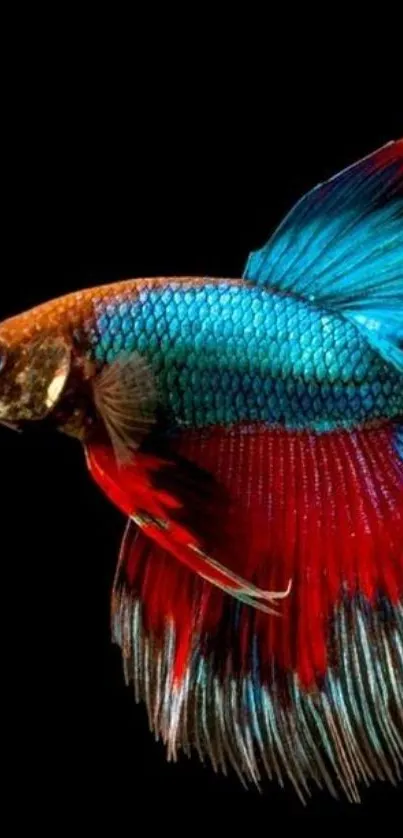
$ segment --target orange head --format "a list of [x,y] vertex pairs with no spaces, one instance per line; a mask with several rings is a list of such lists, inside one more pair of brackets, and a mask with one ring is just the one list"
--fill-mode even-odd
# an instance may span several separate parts
[[119,361],[103,373],[101,364],[95,363],[91,343],[96,333],[95,324],[97,307],[103,299],[113,298],[119,291],[135,294],[136,281],[123,281],[112,286],[107,285],[75,292],[49,301],[0,323],[0,422],[17,428],[28,423],[49,420],[53,426],[84,441],[93,430],[107,429],[120,450],[147,432],[154,419],[156,396],[153,378],[147,365],[135,352],[125,360]]
[[[63,412],[59,423],[78,427],[82,423],[84,415],[79,396],[80,388],[83,393],[88,371],[85,366],[85,351],[76,339],[85,315],[82,295],[76,294],[47,302],[19,315],[12,317],[0,324],[0,423],[18,427],[22,423],[46,419],[63,405]],[[73,387],[76,397],[69,407],[69,393]]]

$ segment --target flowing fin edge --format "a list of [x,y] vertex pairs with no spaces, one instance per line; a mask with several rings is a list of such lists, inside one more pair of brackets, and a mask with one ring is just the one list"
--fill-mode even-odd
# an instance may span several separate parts
[[168,761],[176,761],[182,751],[189,757],[195,752],[203,763],[207,759],[215,772],[234,772],[245,788],[252,784],[262,789],[266,781],[277,781],[282,787],[290,782],[303,804],[307,802],[314,788],[325,789],[335,798],[346,797],[348,801],[358,803],[362,798],[362,787],[367,788],[375,781],[401,782],[403,761],[403,610],[401,602],[392,607],[386,600],[373,609],[363,598],[347,599],[334,612],[329,640],[334,661],[318,691],[304,689],[294,673],[280,679],[274,667],[270,677],[261,678],[257,651],[252,638],[250,665],[247,672],[237,674],[237,665],[227,649],[226,674],[216,672],[212,660],[204,655],[195,623],[189,664],[179,681],[176,676],[177,627],[172,619],[165,619],[163,632],[155,636],[144,623],[142,600],[121,587],[117,573],[113,594],[112,617],[113,642],[121,648],[126,685],[134,688],[135,701],[146,705],[150,728],[165,747]]

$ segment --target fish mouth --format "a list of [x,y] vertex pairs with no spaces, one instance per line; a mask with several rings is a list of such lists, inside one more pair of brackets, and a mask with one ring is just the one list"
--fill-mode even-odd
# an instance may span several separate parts
[[9,420],[0,418],[0,425],[1,425],[9,429],[13,430],[17,432],[21,432],[22,430],[18,423],[10,421]]

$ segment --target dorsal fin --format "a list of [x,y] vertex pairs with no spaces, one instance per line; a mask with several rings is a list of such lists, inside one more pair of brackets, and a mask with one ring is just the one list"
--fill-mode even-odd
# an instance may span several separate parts
[[292,209],[263,248],[250,254],[243,275],[245,279],[278,291],[297,295],[320,307],[340,314],[354,322],[383,357],[403,372],[403,138],[384,146],[310,191]]

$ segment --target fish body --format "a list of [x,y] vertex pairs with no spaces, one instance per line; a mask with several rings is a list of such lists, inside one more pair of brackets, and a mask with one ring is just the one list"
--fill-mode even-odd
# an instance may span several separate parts
[[[291,295],[272,292],[238,280],[190,277],[162,278],[131,280],[78,292],[35,308],[26,314],[28,345],[35,335],[58,333],[63,322],[67,341],[78,342],[88,364],[98,371],[130,353],[139,353],[147,360],[158,387],[161,404],[178,426],[199,428],[225,424],[259,422],[292,430],[304,429],[327,430],[392,419],[403,413],[403,398],[400,373],[373,349],[353,323]],[[19,317],[4,323],[3,339],[21,344]]]
[[170,279],[141,282],[118,294],[114,291],[93,306],[96,312],[92,342],[94,358],[102,363],[111,363],[124,352],[138,351],[148,359],[156,379],[164,408],[171,413],[174,423],[194,428],[246,422],[260,422],[293,430],[308,428],[319,430],[346,427],[396,416],[403,412],[403,398],[400,374],[370,347],[355,325],[290,295],[272,293],[266,289],[223,279],[212,281],[189,278],[180,282]]
[[168,277],[127,280],[66,295],[6,321],[0,327],[0,420],[13,426],[44,421],[80,439],[92,478],[127,518],[112,595],[112,633],[122,652],[127,682],[133,681],[137,700],[146,702],[151,727],[164,739],[170,757],[195,750],[225,772],[229,762],[242,780],[260,784],[264,775],[290,780],[303,800],[314,783],[358,801],[361,785],[377,778],[397,781],[403,752],[403,140],[388,145],[313,190],[297,204],[261,250],[250,254],[242,278]]

